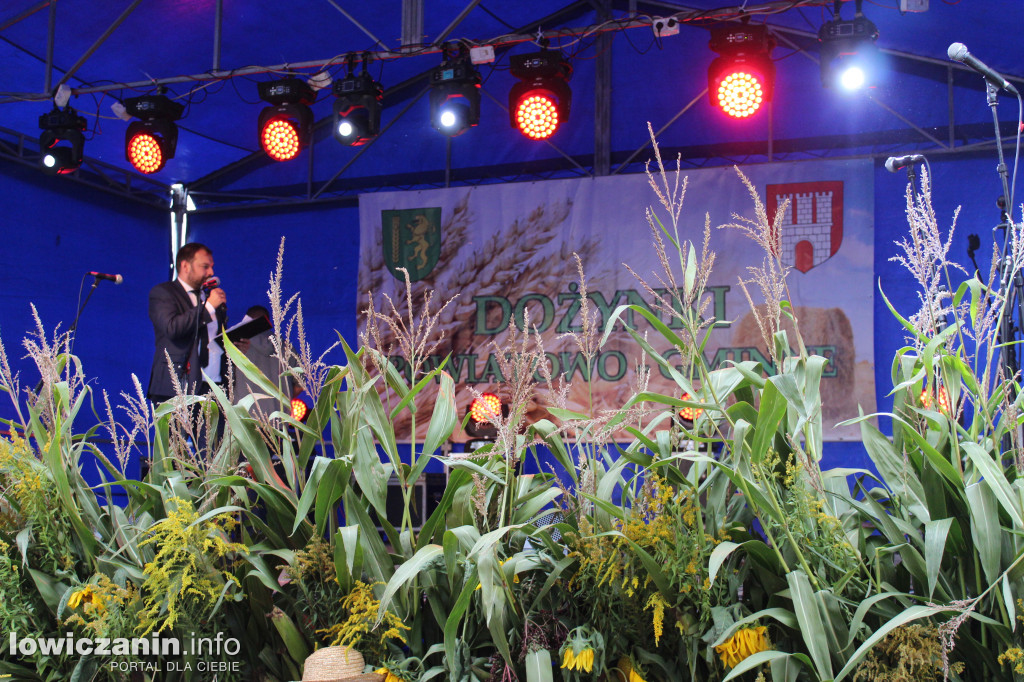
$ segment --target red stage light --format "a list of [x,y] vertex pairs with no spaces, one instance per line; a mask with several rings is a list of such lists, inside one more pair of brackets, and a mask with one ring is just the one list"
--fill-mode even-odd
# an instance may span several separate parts
[[272,118],[262,128],[260,138],[262,147],[271,158],[278,161],[287,161],[295,158],[301,150],[301,145],[298,127],[294,122],[286,118]]
[[313,116],[309,106],[316,100],[316,92],[305,82],[293,76],[282,79],[258,83],[259,98],[271,105],[262,110],[259,117],[257,129],[261,146],[270,158],[276,161],[288,161],[293,159],[310,143],[313,124]]
[[[951,413],[949,396],[944,386],[938,386],[938,408],[941,413],[948,415]],[[923,408],[928,409],[932,408],[932,398],[931,391],[926,388],[922,390],[920,397],[920,402]]]
[[185,106],[170,99],[162,94],[156,94],[124,99],[124,104],[126,112],[139,119],[130,123],[125,134],[125,158],[140,173],[151,174],[162,170],[169,159],[175,156],[178,132],[175,122],[181,117]]
[[762,84],[762,80],[757,74],[743,71],[735,71],[724,76],[718,84],[717,93],[717,103],[724,113],[737,118],[745,118],[755,113],[761,106],[764,100],[764,88]]
[[710,48],[721,55],[711,63],[708,72],[708,93],[711,104],[733,118],[747,118],[759,111],[764,103],[772,99],[775,70],[770,54],[775,45],[775,40],[764,25],[741,25],[712,28]]
[[[704,410],[701,408],[687,407],[683,407],[678,414],[681,420],[685,423],[690,426],[700,417]],[[694,399],[692,395],[688,393],[683,393],[681,399],[685,401],[689,401]]]
[[531,139],[545,139],[551,136],[557,130],[559,123],[558,107],[554,99],[547,93],[528,93],[526,97],[520,100],[515,113],[517,126],[522,133]]
[[135,134],[129,141],[127,148],[127,155],[130,162],[137,171],[146,174],[154,173],[163,168],[165,161],[162,149],[156,137],[145,132]]
[[572,75],[572,68],[559,53],[546,50],[511,57],[511,73],[521,81],[514,85],[509,94],[510,124],[529,139],[543,140],[552,136],[569,117],[572,95],[567,82]]
[[297,421],[303,422],[308,414],[308,407],[302,399],[296,397],[291,400],[291,417]]
[[472,420],[477,424],[490,422],[497,418],[502,412],[502,404],[499,397],[490,393],[484,393],[474,399],[470,407],[470,415]]

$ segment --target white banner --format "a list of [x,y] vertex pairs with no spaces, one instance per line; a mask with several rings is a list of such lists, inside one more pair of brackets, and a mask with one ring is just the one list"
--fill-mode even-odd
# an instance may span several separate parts
[[[457,295],[434,330],[445,338],[432,354],[431,366],[450,355],[447,368],[457,384],[460,409],[472,399],[472,390],[498,389],[503,379],[495,353],[529,310],[530,324],[541,331],[550,368],[572,383],[569,406],[590,413],[586,379],[593,379],[595,411],[621,407],[629,397],[640,350],[625,332],[614,332],[590,367],[566,333],[579,330],[579,287],[573,252],[581,256],[588,284],[588,297],[603,322],[620,303],[652,304],[651,296],[623,265],[627,264],[657,290],[659,263],[645,216],[648,206],[667,219],[644,175],[633,175],[417,191],[365,194],[360,197],[359,325],[362,331],[371,290],[379,311],[386,293],[404,315],[406,295],[398,267],[407,268],[413,280],[414,308],[430,290],[437,304]],[[870,160],[757,165],[744,170],[773,216],[785,198],[790,202],[776,243],[789,270],[788,286],[807,348],[830,359],[822,383],[825,437],[832,440],[857,439],[858,427],[835,428],[834,423],[874,409],[873,332],[873,174]],[[710,306],[705,314],[719,319],[703,356],[712,369],[732,360],[758,359],[770,368],[771,360],[738,280],[751,278],[746,268],[763,264],[764,252],[738,229],[714,229],[739,215],[754,218],[754,202],[733,168],[686,171],[688,186],[682,212],[680,238],[701,245],[706,213],[712,226],[710,246],[718,257],[709,281]],[[678,389],[655,365],[650,389],[673,395]],[[677,364],[679,353],[655,333],[649,336],[657,351]],[[531,420],[547,415],[543,390],[529,411]],[[640,315],[627,318],[641,330],[651,328]],[[400,368],[404,365],[397,347],[390,355]],[[755,304],[763,302],[756,287],[750,287]],[[397,341],[385,335],[383,346]]]

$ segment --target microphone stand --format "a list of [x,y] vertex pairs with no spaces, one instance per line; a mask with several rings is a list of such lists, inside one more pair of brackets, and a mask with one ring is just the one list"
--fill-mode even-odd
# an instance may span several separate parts
[[[1020,309],[1024,300],[1024,279],[1019,271],[1012,271],[1012,258],[1008,250],[1012,243],[1011,230],[1017,229],[1012,219],[1012,204],[1004,218],[1006,227],[1003,249],[1003,271],[1001,275],[1001,290],[1004,294],[1005,299],[997,334],[997,341],[1000,346],[1001,363],[1005,381],[1009,382],[1010,395],[1009,400],[1015,400],[1018,393],[1015,382],[1017,374],[1020,368],[1017,355],[1017,350],[1013,342],[1024,321],[1024,312]],[[1000,178],[1004,197],[1010,197],[1007,168],[1003,152],[998,112],[998,97],[999,87],[986,79],[986,101],[992,112],[998,162],[996,171]],[[1008,432],[1001,439],[1002,452],[1007,453],[1012,447],[1012,441]],[[1018,324],[1014,325],[1013,316],[1014,307],[1017,309]]]
[[[1000,178],[1004,198],[1005,196],[1009,202],[1012,198],[1009,190],[1008,175],[1008,170],[1003,152],[999,119],[997,111],[998,105],[998,97],[999,87],[986,80],[986,96],[988,105],[992,111],[994,126],[994,132],[998,159],[997,172]],[[1012,217],[1013,205],[1008,206],[1009,210],[1008,217],[1010,224],[1013,224]]]
[[96,275],[87,295],[79,308],[73,321],[69,329],[70,340],[69,349],[69,355],[73,353],[73,349],[75,340],[75,334],[80,317],[86,305],[97,288],[100,278]]
[[916,171],[915,173],[916,163],[909,163],[906,167],[908,181],[911,187],[913,200],[915,205],[918,203],[919,191],[916,185]]
[[[69,356],[73,354],[73,350],[76,337],[77,326],[82,313],[85,307],[99,284],[100,278],[96,275],[88,293],[78,309],[75,317],[68,331],[69,340],[68,351]],[[45,381],[42,377],[35,387],[34,393],[38,396],[43,387]]]

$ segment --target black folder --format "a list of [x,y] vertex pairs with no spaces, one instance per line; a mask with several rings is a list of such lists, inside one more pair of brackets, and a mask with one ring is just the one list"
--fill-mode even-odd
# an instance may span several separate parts
[[[272,324],[268,318],[263,315],[246,323],[225,330],[224,334],[236,345],[240,339],[249,339],[256,335],[272,328]],[[217,341],[222,347],[224,344],[221,335],[217,335]]]

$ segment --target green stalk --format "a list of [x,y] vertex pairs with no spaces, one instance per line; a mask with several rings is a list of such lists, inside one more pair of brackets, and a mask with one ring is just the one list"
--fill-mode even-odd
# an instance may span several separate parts
[[[500,507],[499,526],[511,524],[512,512],[512,494],[515,484],[512,474],[512,469],[510,460],[515,455],[509,451],[503,454],[504,482],[503,488],[501,493],[502,497]],[[514,451],[514,445],[509,449]]]
[[957,570],[957,574],[959,578],[959,594],[967,594],[967,580],[964,567],[965,562],[958,562]]
[[[412,530],[410,507],[412,496],[414,481],[412,486],[406,479],[404,470],[399,466],[398,476],[403,496],[403,508],[402,531],[408,529],[412,538],[412,543],[415,547],[416,539]],[[410,469],[414,469],[416,462],[416,413],[412,410],[411,415],[410,450]]]
[[[791,544],[800,564],[806,573],[815,590],[820,590],[817,579],[807,563],[805,558],[796,540],[789,529],[788,524],[782,523],[782,528],[785,535]],[[783,511],[775,493],[773,486],[769,485],[766,478],[764,488],[774,509],[780,518],[785,518]]]
[[[978,553],[975,551],[973,558],[975,570],[975,587],[979,595],[976,601],[980,602],[983,596],[988,590],[982,593],[981,586],[981,572],[980,559]],[[981,631],[981,642],[983,647],[988,647],[988,631],[984,627]],[[993,585],[998,583],[998,579],[994,584]],[[991,589],[990,585],[989,590]]]
[[1002,618],[1003,624],[1012,631],[1015,628],[1011,617],[1007,612],[1004,600],[996,598],[995,600],[999,607]]
[[[772,533],[769,524],[765,523],[765,519],[761,518],[758,513],[758,519],[761,521],[762,529],[768,539],[773,551],[775,552],[787,575],[791,571],[786,561],[779,548],[779,546]],[[749,490],[749,482],[741,476],[741,480],[744,494],[748,500],[752,499]]]

